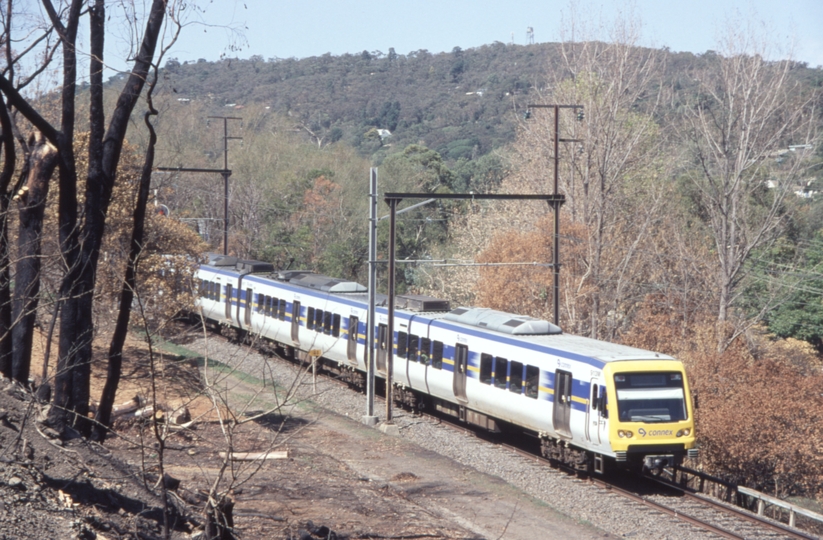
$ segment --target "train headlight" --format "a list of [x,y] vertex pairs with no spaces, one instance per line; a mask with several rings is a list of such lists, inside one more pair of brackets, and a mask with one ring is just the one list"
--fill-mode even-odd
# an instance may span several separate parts
[[618,430],[618,436],[621,438],[632,438],[633,436],[633,432],[629,430]]
[[688,436],[689,435],[691,431],[690,428],[684,428],[686,429],[679,430],[676,434],[677,437],[686,436]]

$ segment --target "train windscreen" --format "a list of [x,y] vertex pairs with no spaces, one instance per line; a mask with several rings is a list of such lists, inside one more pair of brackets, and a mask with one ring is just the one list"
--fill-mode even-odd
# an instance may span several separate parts
[[653,423],[682,421],[686,419],[687,415],[682,373],[672,372],[658,372],[654,373],[623,373],[614,375],[619,420],[625,422],[644,422]]

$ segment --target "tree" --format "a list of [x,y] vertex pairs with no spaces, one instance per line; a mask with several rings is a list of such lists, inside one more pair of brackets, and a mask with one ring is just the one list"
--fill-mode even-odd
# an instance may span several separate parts
[[[46,70],[56,46],[62,52],[60,96],[53,96],[59,104],[59,122],[55,124],[43,114],[42,102],[35,101],[21,92],[21,82],[11,68],[22,60],[7,52],[7,71],[0,75],[0,89],[6,98],[8,107],[14,109],[56,149],[59,193],[59,230],[61,255],[65,265],[60,292],[61,314],[58,362],[52,420],[58,427],[73,423],[86,435],[91,427],[87,419],[91,362],[91,345],[94,327],[92,313],[95,279],[107,213],[130,118],[144,87],[167,16],[174,22],[180,6],[172,0],[153,0],[145,14],[145,26],[132,69],[107,122],[103,106],[103,60],[107,18],[105,0],[94,0],[84,9],[85,1],[75,0],[55,6],[51,0],[43,0],[42,5],[47,18],[37,39],[47,42],[45,61],[39,69]],[[88,169],[84,186],[78,182],[77,159],[73,148],[77,118],[78,46],[78,29],[83,16],[88,16],[89,40],[89,124]],[[129,20],[137,22],[139,13],[136,6],[132,6]],[[12,21],[8,21],[7,43],[12,43]],[[78,213],[78,194],[83,190],[82,213]],[[7,0],[8,13],[13,13],[16,2]],[[53,47],[47,40],[56,35],[56,42]],[[4,130],[4,139],[12,134]]]
[[[697,95],[679,104],[679,135],[690,150],[691,166],[688,173],[696,189],[714,241],[717,261],[717,281],[719,293],[716,315],[718,324],[723,325],[735,319],[732,309],[742,293],[749,270],[746,264],[755,250],[767,246],[777,238],[784,226],[787,213],[785,199],[796,183],[810,145],[815,144],[817,116],[814,111],[815,97],[791,77],[791,69],[794,64],[791,60],[769,61],[770,51],[767,40],[739,21],[731,21],[715,56],[692,71],[691,77],[699,83]],[[734,325],[729,334],[718,333],[720,350],[752,322],[758,320],[773,304],[765,301],[760,312],[753,317],[741,317],[743,323]],[[794,144],[798,151],[793,158],[782,163],[775,160],[779,151]]]
[[[563,325],[567,330],[596,337],[613,338],[639,294],[633,275],[638,275],[646,259],[638,256],[661,219],[667,186],[657,180],[665,175],[666,165],[662,151],[662,137],[654,116],[660,101],[658,75],[661,69],[661,55],[657,51],[639,48],[639,24],[620,18],[608,27],[610,42],[596,41],[596,32],[572,20],[578,39],[582,31],[583,42],[568,40],[562,43],[563,67],[551,73],[547,91],[536,103],[583,106],[584,118],[577,123],[574,112],[561,107],[558,120],[560,138],[575,139],[579,142],[561,143],[559,149],[559,190],[567,198],[561,212],[570,216],[570,222],[584,224],[585,232],[582,273],[576,275],[577,285],[565,291]],[[551,192],[554,169],[555,119],[551,109],[536,109],[518,137],[513,158],[523,164],[518,171],[504,186],[508,192]]]

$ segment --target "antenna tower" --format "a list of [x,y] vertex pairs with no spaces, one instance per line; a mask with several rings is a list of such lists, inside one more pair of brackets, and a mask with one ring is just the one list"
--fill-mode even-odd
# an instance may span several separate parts
[[534,44],[534,34],[533,27],[527,27],[526,34],[526,40],[528,44]]

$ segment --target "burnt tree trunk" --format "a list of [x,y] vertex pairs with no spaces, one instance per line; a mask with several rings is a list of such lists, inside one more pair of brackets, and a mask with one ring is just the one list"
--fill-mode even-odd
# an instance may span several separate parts
[[42,226],[50,179],[59,159],[57,149],[49,143],[37,132],[34,139],[30,144],[28,174],[24,185],[16,197],[18,201],[19,211],[18,258],[15,274],[14,303],[12,338],[12,375],[15,380],[27,385],[30,372],[31,360],[31,353],[40,284]]
[[157,114],[151,103],[151,93],[156,83],[156,77],[148,91],[149,110],[144,116],[144,121],[148,128],[150,136],[141,176],[137,199],[133,215],[133,229],[125,276],[120,298],[117,321],[110,345],[108,360],[107,376],[100,400],[99,408],[95,417],[96,422],[93,428],[93,439],[103,442],[111,425],[111,414],[122,371],[122,352],[127,334],[136,283],[137,265],[142,249],[145,225],[146,210],[150,191],[151,173],[153,168],[155,149],[157,140],[156,133],[150,121],[150,117]]
[[61,320],[59,365],[54,402],[63,408],[63,421],[72,419],[83,436],[91,433],[91,423],[88,419],[92,352],[93,320],[93,292],[105,221],[129,120],[146,81],[165,16],[165,0],[153,0],[142,43],[130,76],[119,96],[108,127],[104,135],[100,129],[104,115],[102,97],[102,36],[105,21],[104,2],[99,0],[90,12],[91,47],[92,51],[90,92],[91,96],[91,136],[89,146],[89,170],[86,184],[85,215],[80,235],[78,256],[65,280],[63,289],[70,294],[65,295]]
[[234,533],[233,514],[234,502],[229,496],[216,501],[209,499],[206,505],[205,512],[205,526],[204,535],[205,540],[237,540]]
[[2,131],[3,166],[0,172],[0,375],[10,379],[12,375],[12,350],[11,339],[12,317],[10,284],[8,230],[8,211],[10,200],[9,186],[12,178],[16,163],[16,153],[11,119],[4,101],[0,95],[0,127]]

